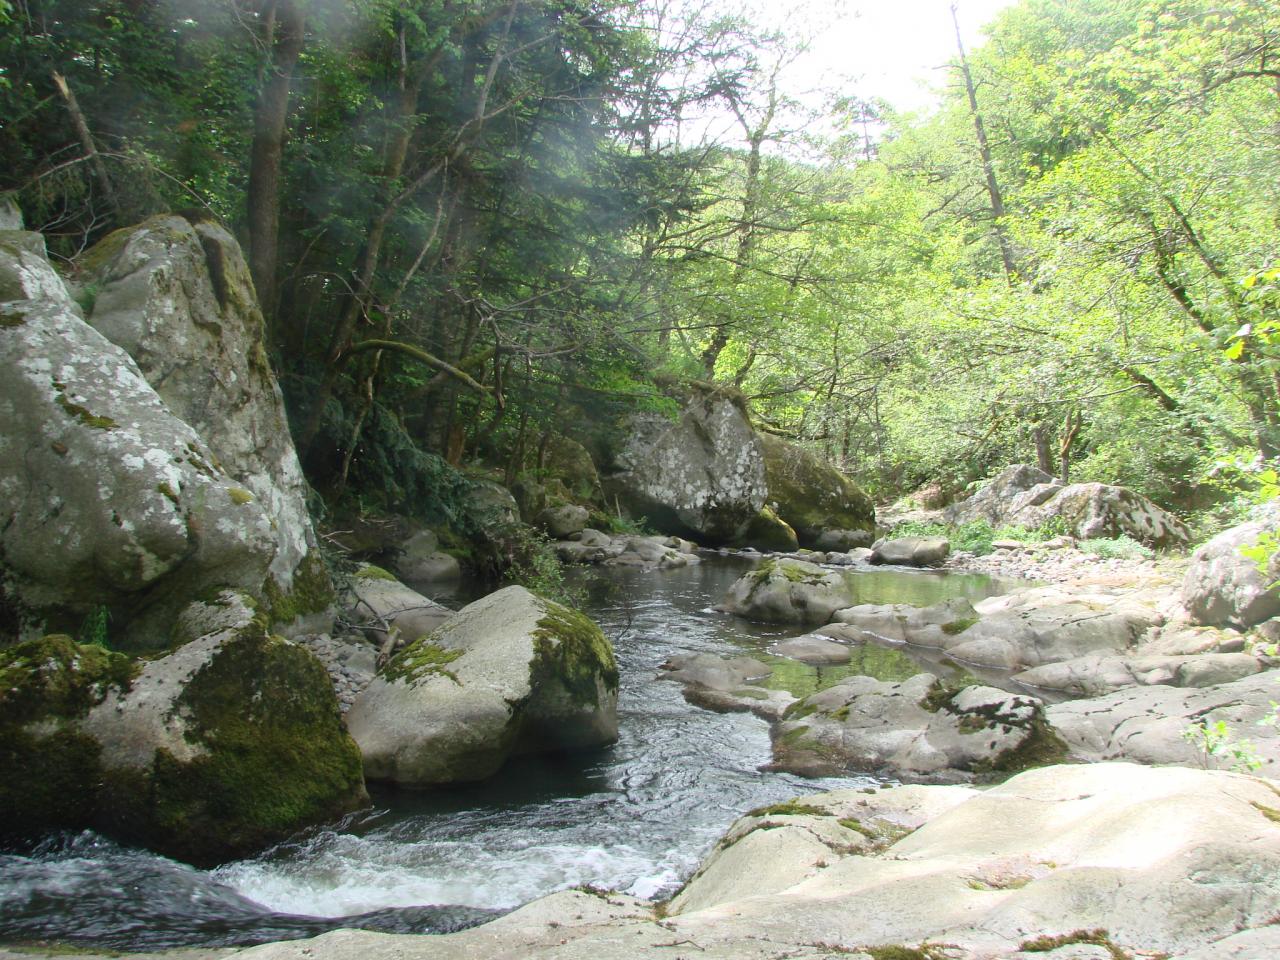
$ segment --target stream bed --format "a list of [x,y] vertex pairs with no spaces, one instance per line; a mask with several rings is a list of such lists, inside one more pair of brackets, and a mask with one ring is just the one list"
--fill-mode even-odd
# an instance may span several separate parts
[[[750,562],[714,557],[697,566],[660,572],[619,569],[582,571],[575,576],[586,607],[615,645],[621,675],[619,743],[585,755],[518,758],[487,783],[422,793],[372,788],[373,808],[244,860],[203,871],[87,833],[49,837],[33,851],[0,854],[0,942],[59,941],[118,949],[147,950],[181,946],[232,946],[316,935],[330,929],[355,926],[389,932],[442,932],[476,924],[553,891],[587,884],[659,900],[675,892],[733,820],[750,809],[805,793],[871,784],[871,778],[809,779],[758,770],[771,759],[767,723],[748,714],[717,714],[686,704],[678,684],[660,679],[660,665],[672,656],[689,653],[751,654],[775,664],[775,683],[801,695],[857,672],[897,680],[925,669],[944,675],[955,668],[892,648],[866,646],[848,666],[815,668],[768,656],[768,645],[805,630],[751,624],[711,609]],[[1000,585],[982,576],[890,570],[862,573],[860,602],[929,604],[952,596],[979,598],[1000,592]]]

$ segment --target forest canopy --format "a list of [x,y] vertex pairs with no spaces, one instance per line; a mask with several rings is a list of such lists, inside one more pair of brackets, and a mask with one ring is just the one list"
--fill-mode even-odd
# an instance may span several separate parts
[[[953,494],[1013,461],[1030,461],[1069,479],[1121,483],[1212,524],[1280,450],[1280,222],[1280,8],[1266,0],[1023,0],[999,16],[978,48],[957,52],[937,109],[900,116],[886,103],[844,96],[808,123],[780,79],[799,43],[716,6],[667,0],[0,0],[0,178],[68,273],[103,236],[161,210],[190,209],[230,224],[246,247],[295,433],[311,482],[329,498],[400,509],[427,509],[453,467],[480,461],[511,476],[537,462],[565,423],[603,432],[628,410],[671,409],[670,382],[709,379],[743,391],[758,426],[820,451],[885,500],[932,483]],[[711,110],[729,119],[734,136],[709,141],[690,120]]]

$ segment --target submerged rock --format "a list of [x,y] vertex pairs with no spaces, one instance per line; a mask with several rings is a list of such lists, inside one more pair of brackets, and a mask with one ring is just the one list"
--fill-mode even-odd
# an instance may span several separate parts
[[610,499],[616,498],[632,515],[646,519],[655,529],[712,544],[737,542],[765,504],[768,489],[760,440],[752,428],[742,396],[728,390],[694,386],[681,414],[674,422],[658,413],[639,413],[630,420],[624,443],[615,457],[615,470],[605,478]]
[[775,623],[818,624],[827,622],[835,611],[851,604],[855,596],[854,575],[838,571],[830,571],[806,561],[782,558],[775,560],[766,560],[735,583],[727,593],[719,609],[750,619]]
[[366,777],[419,787],[492,777],[514,753],[584,749],[616,740],[618,675],[611,647],[597,626],[584,615],[513,585],[469,605],[442,626],[401,650],[357,699],[347,715],[347,726],[363,753]]
[[839,775],[849,772],[875,773],[918,782],[963,782],[981,774],[1006,773],[1059,760],[1066,750],[1046,724],[1043,705],[1038,699],[982,686],[951,690],[931,674],[921,674],[898,684],[863,676],[852,677],[795,703],[772,732],[775,767],[808,776]]

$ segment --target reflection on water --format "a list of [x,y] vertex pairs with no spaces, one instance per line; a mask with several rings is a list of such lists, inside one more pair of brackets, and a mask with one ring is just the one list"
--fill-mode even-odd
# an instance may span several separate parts
[[[680,653],[760,654],[776,665],[775,683],[800,694],[858,671],[897,680],[918,672],[918,662],[899,650],[861,646],[849,666],[811,668],[765,654],[767,645],[802,631],[747,623],[711,609],[749,563],[718,559],[691,568],[653,573],[633,570],[581,571],[577,576],[590,612],[614,642],[620,666],[620,741],[608,749],[573,756],[520,758],[487,783],[421,793],[374,789],[375,809],[281,845],[257,857],[204,872],[88,834],[51,840],[33,854],[0,857],[0,938],[65,940],[123,948],[230,945],[313,935],[339,925],[408,932],[454,929],[557,890],[587,883],[653,898],[673,893],[736,815],[805,792],[869,783],[866,778],[814,781],[758,769],[771,760],[767,725],[749,714],[715,714],[686,704],[677,685],[658,679],[662,662]],[[878,571],[866,574],[863,602],[931,603],[948,596],[982,596],[995,591],[985,580],[951,575]]]

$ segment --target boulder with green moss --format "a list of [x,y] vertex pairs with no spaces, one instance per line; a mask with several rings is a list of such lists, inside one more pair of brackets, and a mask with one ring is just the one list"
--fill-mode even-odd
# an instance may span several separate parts
[[726,594],[719,609],[753,620],[774,623],[803,624],[823,624],[829,622],[834,612],[855,604],[857,593],[855,575],[845,572],[828,570],[809,562],[787,558],[765,560],[735,583]]
[[769,507],[765,507],[750,521],[738,544],[766,551],[789,552],[797,550],[800,544],[796,531]]
[[776,768],[811,776],[836,775],[855,772],[884,775],[915,782],[966,782],[977,776],[1005,774],[1058,761],[1066,755],[1066,747],[1049,728],[1041,700],[979,685],[952,691],[931,674],[920,674],[898,684],[858,675],[794,703],[772,733]]
[[328,675],[312,654],[282,638],[268,635],[258,620],[241,621],[188,643],[162,658],[143,662],[56,636],[21,644],[0,653],[0,773],[8,833],[26,835],[52,828],[93,828],[181,859],[206,864],[250,854],[306,826],[335,818],[366,803],[358,749],[344,730]]
[[[826,549],[845,549],[869,544],[875,527],[874,506],[870,498],[836,468],[805,448],[768,434],[760,434],[760,443],[763,454],[770,500],[780,518],[793,528],[801,545]],[[834,531],[842,531],[841,544],[847,542],[848,546],[818,546],[824,535]],[[865,543],[858,537],[858,532],[865,533]]]
[[168,409],[195,430],[212,453],[212,462],[235,483],[245,501],[256,503],[271,520],[270,583],[259,594],[268,601],[268,612],[280,627],[302,632],[328,630],[333,597],[323,565],[318,563],[317,542],[306,507],[307,487],[290,434],[281,392],[264,349],[264,322],[243,252],[231,234],[217,222],[162,215],[112,234],[84,254],[79,263],[81,282],[96,289],[87,322],[131,356]]
[[611,647],[597,626],[582,614],[513,585],[467,606],[440,628],[400,651],[357,699],[347,715],[347,726],[362,751],[367,777],[415,787],[484,779],[495,774],[509,757],[518,753],[573,750],[600,746],[616,740],[618,674]]
[[455,615],[453,611],[407,586],[383,568],[365,563],[354,572],[344,593],[344,619],[364,633],[366,638],[382,646],[387,655],[412,643],[435,630]]

